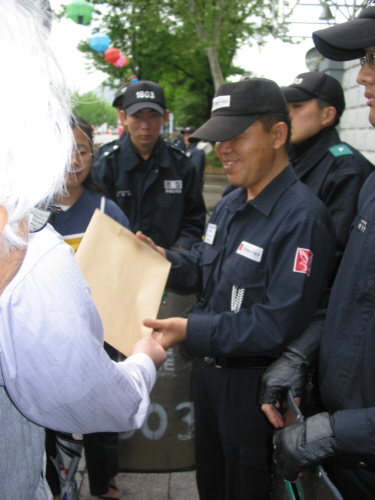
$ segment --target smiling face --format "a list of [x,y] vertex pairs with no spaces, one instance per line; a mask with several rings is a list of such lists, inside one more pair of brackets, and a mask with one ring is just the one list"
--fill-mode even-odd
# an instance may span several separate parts
[[[371,125],[375,126],[375,67],[370,67],[368,63],[365,61],[359,72],[357,78],[357,83],[365,87],[365,91],[364,95],[367,100],[367,104],[370,108],[369,119]],[[365,48],[370,51],[375,51],[375,46]]]
[[[332,123],[336,115],[336,110],[332,107],[319,108],[316,98],[300,102],[292,102],[288,103],[292,125],[291,132],[291,144],[297,144],[315,135],[321,130]],[[330,111],[331,115],[327,115]]]
[[283,148],[287,137],[287,124],[279,122],[273,125],[269,132],[265,131],[261,122],[257,120],[243,132],[234,138],[230,140],[216,144],[215,149],[217,156],[221,161],[228,176],[228,181],[235,186],[240,187],[247,188],[248,192],[248,199],[252,199],[264,189],[286,166],[288,162],[286,153]]

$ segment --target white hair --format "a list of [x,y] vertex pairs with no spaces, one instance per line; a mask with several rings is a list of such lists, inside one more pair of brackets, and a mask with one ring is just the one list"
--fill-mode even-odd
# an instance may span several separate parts
[[8,216],[8,222],[1,236],[0,243],[5,255],[11,248],[21,248],[25,243],[18,235],[19,222],[27,216],[35,205],[61,191],[63,187],[67,167],[70,163],[72,143],[72,131],[69,123],[70,111],[68,91],[60,68],[48,44],[50,21],[49,3],[44,0],[1,0],[0,31],[0,65],[2,75],[0,79],[0,205],[6,209]]

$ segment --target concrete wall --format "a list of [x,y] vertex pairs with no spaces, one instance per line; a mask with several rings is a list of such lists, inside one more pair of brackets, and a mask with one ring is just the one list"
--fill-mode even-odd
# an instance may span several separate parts
[[320,65],[319,70],[326,72],[340,81],[344,89],[346,102],[346,109],[343,114],[340,123],[339,133],[342,140],[352,145],[363,153],[371,162],[375,164],[375,130],[368,121],[369,109],[366,104],[366,100],[364,97],[364,87],[355,83],[360,67],[358,60],[342,63],[325,60]]

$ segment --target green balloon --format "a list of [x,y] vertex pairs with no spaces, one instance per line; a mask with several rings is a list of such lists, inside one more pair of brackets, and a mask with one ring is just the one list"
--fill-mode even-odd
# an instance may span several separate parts
[[86,25],[90,23],[92,16],[93,7],[85,0],[73,0],[66,8],[66,13],[68,18],[72,20],[78,24]]

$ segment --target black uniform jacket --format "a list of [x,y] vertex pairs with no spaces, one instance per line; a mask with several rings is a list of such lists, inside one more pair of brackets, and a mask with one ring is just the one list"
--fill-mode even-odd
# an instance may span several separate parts
[[371,174],[361,190],[358,205],[358,211],[353,224],[353,228],[338,272],[332,290],[320,347],[320,389],[324,404],[330,412],[336,412],[335,431],[339,449],[347,454],[351,453],[375,467],[375,290],[375,174]]
[[129,219],[130,227],[133,232],[140,230],[154,240],[156,244],[168,248],[175,246],[180,246],[189,250],[193,244],[201,240],[204,230],[206,210],[196,170],[185,154],[159,137],[149,163],[150,170],[147,176],[141,171],[142,160],[132,145],[129,133],[115,150],[100,157],[94,165],[96,173],[102,183],[106,186],[110,196],[119,206]]
[[290,155],[298,178],[312,189],[315,194],[321,199],[328,208],[333,218],[337,236],[336,265],[337,269],[350,234],[350,228],[356,213],[358,197],[361,187],[373,170],[373,166],[361,153],[351,146],[342,142],[335,128],[330,127],[323,130],[313,137],[293,147]]
[[186,292],[199,291],[202,297],[189,316],[187,328],[187,346],[191,354],[200,357],[266,355],[277,357],[288,343],[302,333],[316,309],[333,263],[335,235],[332,219],[327,209],[308,187],[298,180],[290,164],[253,200],[246,202],[247,190],[237,189],[220,200],[214,209],[205,233],[205,241],[194,246],[189,252],[181,253],[168,251],[167,255],[172,264],[168,286]]

